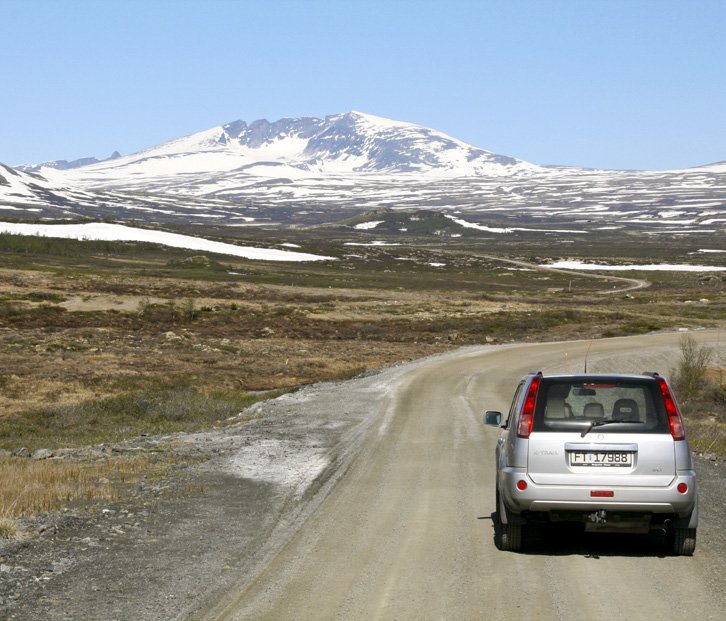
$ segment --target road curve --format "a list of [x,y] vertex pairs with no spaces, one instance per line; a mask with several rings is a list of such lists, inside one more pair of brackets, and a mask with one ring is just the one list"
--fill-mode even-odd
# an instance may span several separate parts
[[[664,538],[659,535],[603,535],[532,529],[523,553],[500,552],[493,544],[494,451],[498,430],[481,424],[484,409],[507,409],[516,381],[527,371],[562,372],[567,354],[570,371],[580,371],[589,342],[514,345],[463,350],[457,355],[434,357],[396,377],[359,453],[325,500],[251,582],[238,586],[199,617],[218,620],[265,619],[588,619],[720,619],[724,611],[723,543],[701,529],[695,557],[673,557],[664,555]],[[587,364],[590,372],[668,371],[672,367],[679,335],[666,334],[595,341]],[[716,340],[713,333],[695,333],[700,340]]]
[[519,260],[507,259],[491,255],[479,255],[488,259],[512,264],[529,269],[540,271],[552,272],[564,275],[570,276],[574,275],[592,279],[603,280],[609,282],[625,283],[626,287],[615,288],[597,292],[598,295],[605,295],[618,294],[638,289],[645,288],[650,286],[650,282],[646,280],[601,274],[592,272],[586,272],[569,269],[555,268],[546,264],[539,264],[527,262]]

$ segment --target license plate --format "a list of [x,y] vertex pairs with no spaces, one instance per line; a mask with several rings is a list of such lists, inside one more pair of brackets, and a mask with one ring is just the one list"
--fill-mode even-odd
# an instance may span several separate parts
[[612,467],[627,467],[632,466],[633,452],[605,451],[572,451],[570,454],[570,463],[574,466],[589,466]]

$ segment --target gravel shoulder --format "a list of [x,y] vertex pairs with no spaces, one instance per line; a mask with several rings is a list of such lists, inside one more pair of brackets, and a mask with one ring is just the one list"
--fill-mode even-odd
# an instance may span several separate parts
[[43,515],[27,525],[34,536],[27,542],[0,542],[0,619],[185,619],[204,602],[247,578],[288,539],[344,473],[359,449],[393,379],[421,362],[392,366],[348,381],[320,383],[246,409],[244,417],[255,416],[253,420],[210,432],[149,438],[108,446],[123,450],[152,446],[167,446],[179,454],[209,459],[201,464],[180,469],[174,475],[141,489],[134,502],[100,507],[96,510]]
[[[137,443],[157,442],[181,454],[208,458],[204,463],[179,469],[171,476],[144,486],[133,501],[80,513],[68,512],[42,516],[29,525],[36,534],[27,542],[0,544],[0,619],[184,619],[202,617],[237,589],[255,579],[312,517],[331,494],[343,487],[335,485],[364,458],[368,439],[389,423],[384,417],[397,397],[395,389],[420,370],[434,372],[439,365],[510,346],[465,348],[414,362],[385,368],[347,381],[316,384],[249,408],[244,414],[256,418],[226,428],[203,433],[142,439]],[[724,461],[697,457],[702,506],[699,548],[694,558],[684,560],[716,598],[725,601],[726,545],[723,540],[726,482]],[[548,545],[540,543],[539,553],[520,560],[535,563],[538,554],[548,563]],[[587,343],[570,345],[571,360]],[[471,379],[466,391],[476,393],[476,379]],[[592,356],[592,371],[597,372],[598,357]],[[609,364],[618,364],[618,356],[608,355]],[[671,566],[679,559],[663,559]]]

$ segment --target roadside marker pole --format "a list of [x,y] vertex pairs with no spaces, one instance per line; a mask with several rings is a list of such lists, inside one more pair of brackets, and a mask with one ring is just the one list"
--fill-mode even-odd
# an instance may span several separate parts
[[720,338],[722,329],[722,325],[719,324],[717,334],[717,344],[716,342],[717,350],[717,355],[719,378],[719,386],[724,387],[723,378],[723,369],[720,351]]
[[724,386],[723,379],[723,371],[720,353],[719,348],[720,350],[720,337],[722,329],[722,325],[719,325],[717,335],[717,350],[719,373],[719,384],[722,388]]
[[594,336],[593,335],[590,342],[585,356],[584,367],[584,372],[587,373],[587,360],[589,355],[590,349],[594,340]]
[[568,354],[566,350],[565,355],[565,373],[568,373]]

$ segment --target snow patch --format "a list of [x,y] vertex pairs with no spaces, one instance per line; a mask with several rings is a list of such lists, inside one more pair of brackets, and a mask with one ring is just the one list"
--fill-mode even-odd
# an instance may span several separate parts
[[380,241],[373,241],[369,243],[351,242],[347,242],[343,245],[350,246],[400,246],[400,243]]
[[167,246],[235,256],[254,260],[287,261],[297,262],[308,261],[335,260],[331,257],[280,250],[238,246],[174,233],[127,227],[122,225],[103,223],[73,224],[67,225],[0,223],[0,233],[6,233],[81,240],[128,241],[156,243]]
[[726,267],[670,264],[623,265],[608,265],[587,263],[571,260],[573,261],[559,261],[547,265],[547,267],[562,269],[590,270],[619,271],[639,270],[644,271],[680,271],[699,272],[726,271]]
[[363,230],[367,230],[376,228],[376,227],[384,222],[385,221],[369,221],[371,222],[366,222],[358,224],[353,227],[356,229]]

